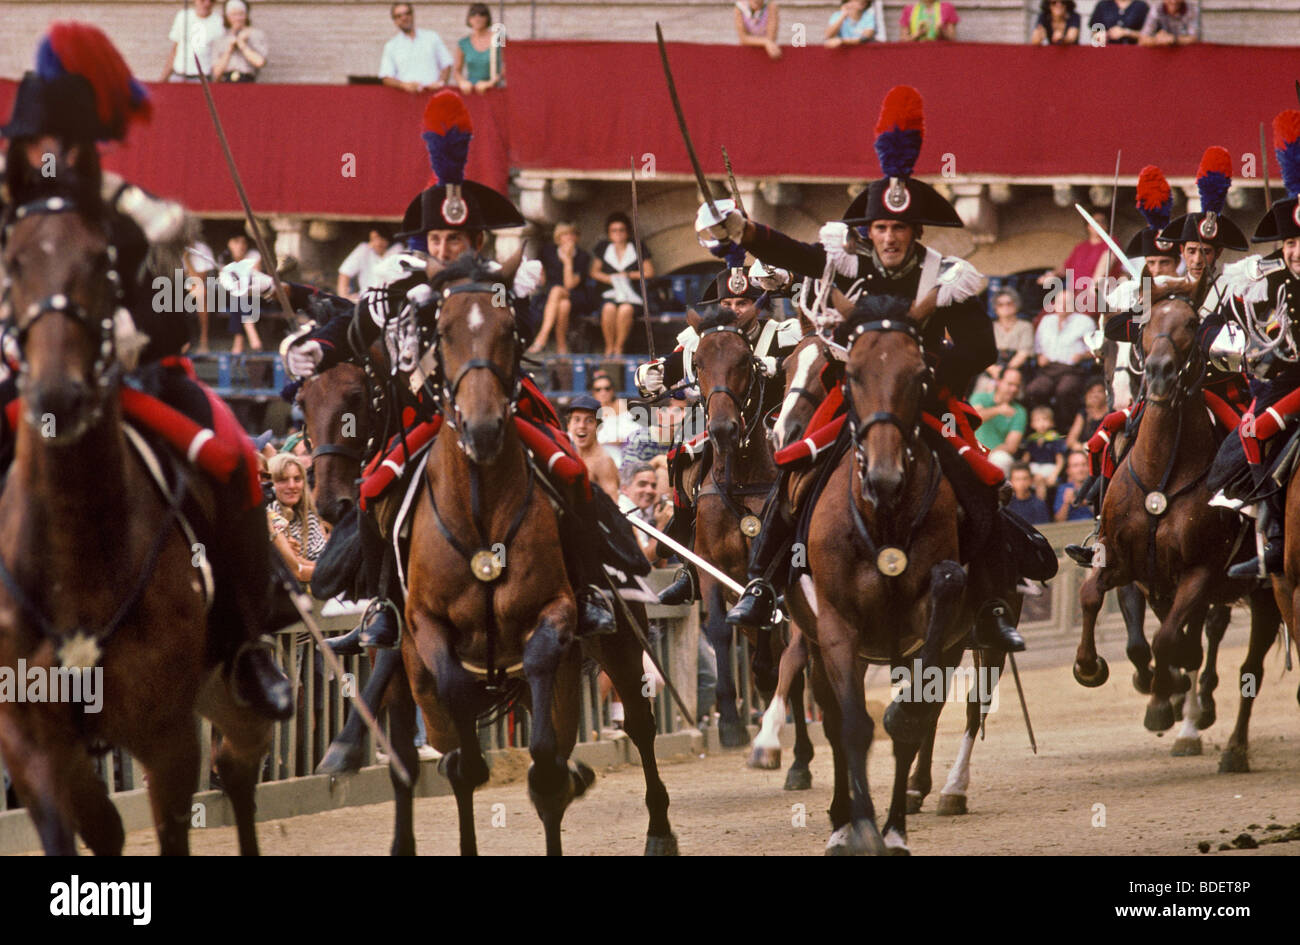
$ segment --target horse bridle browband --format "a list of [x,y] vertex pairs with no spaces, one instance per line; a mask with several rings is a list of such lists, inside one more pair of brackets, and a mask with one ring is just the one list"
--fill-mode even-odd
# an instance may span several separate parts
[[[708,421],[709,405],[714,395],[721,394],[728,397],[735,406],[740,417],[742,427],[738,444],[742,450],[748,442],[750,437],[761,421],[762,409],[762,400],[767,377],[760,368],[753,354],[753,348],[749,336],[736,325],[719,325],[704,330],[699,335],[699,341],[712,334],[727,333],[738,335],[750,350],[746,386],[740,397],[726,384],[714,385],[702,400],[706,426]],[[753,416],[747,416],[746,406],[752,406]]]
[[[438,373],[442,386],[442,394],[448,413],[448,421],[454,429],[459,430],[460,413],[456,403],[456,395],[461,383],[474,370],[487,370],[496,378],[508,398],[510,413],[514,411],[521,389],[519,365],[523,346],[512,316],[511,320],[513,345],[511,377],[491,358],[473,358],[461,365],[454,378],[448,379],[442,347],[443,335],[437,328],[437,318],[433,319],[433,346]],[[468,292],[493,295],[498,291],[498,286],[476,281],[471,281],[442,289],[438,305],[439,312],[443,302],[452,295]]]

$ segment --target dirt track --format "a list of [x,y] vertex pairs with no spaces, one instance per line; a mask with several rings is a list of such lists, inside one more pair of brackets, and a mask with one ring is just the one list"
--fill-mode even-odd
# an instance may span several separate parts
[[[1247,831],[1258,840],[1283,833],[1266,827],[1300,823],[1300,710],[1295,699],[1300,673],[1284,674],[1280,649],[1268,655],[1263,689],[1253,714],[1250,774],[1219,775],[1216,766],[1236,714],[1236,698],[1230,683],[1220,685],[1219,720],[1204,736],[1204,756],[1170,758],[1173,734],[1157,737],[1141,728],[1144,699],[1132,689],[1119,635],[1113,631],[1100,648],[1113,668],[1110,681],[1100,690],[1083,690],[1071,678],[1072,646],[1034,644],[1020,664],[1039,744],[1038,756],[1031,755],[1010,676],[1005,680],[1000,709],[989,720],[986,740],[975,745],[968,816],[937,817],[932,794],[922,814],[909,819],[909,840],[914,854],[1196,854],[1198,841],[1210,841],[1213,849]],[[813,767],[814,789],[796,794],[782,791],[784,773],[747,770],[739,751],[665,765],[662,772],[672,798],[670,815],[684,855],[821,854],[827,838],[831,775],[829,749],[819,748]],[[566,854],[641,854],[645,824],[640,769],[627,767],[600,775],[589,796],[571,807],[564,824]],[[264,854],[386,855],[390,840],[392,804],[381,804],[263,823],[259,831]],[[542,854],[542,830],[521,782],[489,785],[475,796],[481,854]],[[454,799],[444,797],[416,800],[416,838],[420,854],[447,855],[457,852]],[[955,754],[962,716],[950,706],[941,719],[935,770],[936,795]],[[888,742],[875,743],[868,772],[882,819],[893,765]],[[233,828],[193,831],[193,852],[211,855],[235,853]],[[1234,680],[1245,647],[1226,647],[1219,664],[1222,679]],[[127,853],[148,855],[157,849],[151,830],[129,835]],[[1261,846],[1255,854],[1300,854],[1299,841]],[[492,804],[505,804],[505,827],[492,828]],[[806,826],[793,826],[795,804],[806,804]],[[1234,625],[1227,641],[1243,644],[1245,631]],[[1104,805],[1105,826],[1093,826],[1098,804]],[[511,764],[517,779],[526,764]]]

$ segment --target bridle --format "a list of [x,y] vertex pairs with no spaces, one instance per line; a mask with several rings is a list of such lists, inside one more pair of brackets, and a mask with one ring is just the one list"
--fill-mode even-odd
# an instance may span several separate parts
[[[1198,390],[1204,380],[1207,362],[1204,352],[1193,336],[1188,354],[1179,370],[1174,382],[1174,390],[1168,402],[1152,401],[1175,410],[1181,406],[1184,400]],[[1190,297],[1182,295],[1170,295],[1160,301],[1181,301],[1188,305],[1195,314],[1197,308]],[[1161,339],[1168,339],[1173,347],[1172,332],[1160,332],[1150,337],[1153,344]],[[1143,349],[1142,360],[1144,371],[1146,366],[1146,355]],[[1133,347],[1142,349],[1140,344]],[[1146,396],[1150,397],[1149,388]]]
[[[91,379],[99,395],[89,422],[98,419],[109,391],[117,385],[121,375],[121,368],[118,364],[112,308],[97,316],[64,293],[53,293],[31,304],[21,313],[13,313],[11,296],[14,279],[6,272],[0,297],[0,311],[3,328],[0,332],[0,346],[6,336],[13,339],[18,353],[19,391],[29,370],[24,348],[28,334],[38,321],[49,314],[57,314],[75,321],[97,338],[96,357],[91,370]],[[72,200],[58,196],[50,196],[21,204],[5,215],[0,231],[0,248],[8,247],[14,224],[28,217],[78,212],[78,208]],[[112,288],[110,305],[120,305],[123,298],[122,280],[116,269],[116,250],[109,242],[104,251],[108,266],[105,278]]]
[[763,400],[767,379],[753,353],[753,347],[747,334],[736,325],[720,325],[706,329],[699,334],[700,343],[710,335],[724,332],[737,335],[744,341],[749,351],[746,367],[747,371],[744,391],[739,396],[726,384],[714,385],[702,400],[706,428],[709,420],[709,406],[713,397],[719,394],[726,396],[736,407],[742,426],[738,440],[738,449],[742,450],[748,445],[751,435],[761,422]]
[[[303,438],[310,450],[310,454],[313,460],[327,456],[339,456],[360,465],[370,453],[372,433],[368,435],[366,446],[351,446],[341,443],[327,443],[316,445],[312,443],[306,424],[303,425]],[[371,415],[371,399],[363,392],[362,399],[367,411],[367,421],[373,419]],[[319,383],[321,375],[316,375],[306,381],[309,384]],[[371,427],[368,422],[368,432]]]
[[453,295],[467,293],[494,295],[499,290],[499,286],[477,281],[470,281],[442,289],[432,323],[427,329],[432,335],[432,344],[438,378],[441,382],[441,395],[448,424],[459,432],[462,418],[456,400],[459,386],[470,373],[476,370],[487,370],[495,377],[508,398],[508,414],[513,416],[521,390],[520,362],[523,354],[523,342],[511,316],[512,353],[509,373],[491,358],[473,358],[462,364],[453,378],[448,376],[443,345],[445,336],[438,328],[438,317],[443,304]]

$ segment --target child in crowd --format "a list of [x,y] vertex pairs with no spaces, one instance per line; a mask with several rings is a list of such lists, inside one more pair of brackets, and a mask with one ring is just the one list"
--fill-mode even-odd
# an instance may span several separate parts
[[1093,381],[1085,391],[1084,406],[1076,415],[1066,438],[1069,450],[1087,450],[1087,443],[1096,432],[1108,412],[1106,389],[1103,381]]
[[1050,406],[1042,405],[1032,409],[1030,416],[1031,433],[1025,438],[1023,455],[1032,478],[1034,492],[1039,499],[1045,502],[1048,489],[1055,486],[1059,479],[1065,463],[1066,441],[1054,428],[1053,410]]
[[1025,463],[1019,463],[1010,468],[1010,484],[1014,497],[1008,502],[1006,507],[1018,515],[1031,525],[1043,524],[1051,521],[1044,499],[1035,494],[1030,468]]

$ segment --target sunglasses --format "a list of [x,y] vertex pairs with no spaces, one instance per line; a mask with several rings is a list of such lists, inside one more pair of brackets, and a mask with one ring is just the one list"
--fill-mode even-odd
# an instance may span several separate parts
[[597,386],[593,388],[593,392],[607,392],[613,390],[613,386]]

